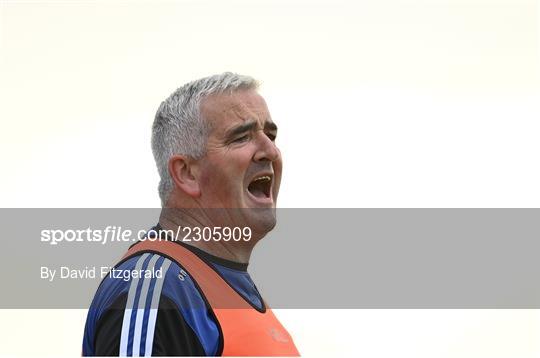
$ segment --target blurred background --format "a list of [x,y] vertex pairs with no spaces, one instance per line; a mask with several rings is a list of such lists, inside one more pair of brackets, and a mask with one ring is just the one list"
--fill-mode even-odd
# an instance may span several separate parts
[[[227,70],[250,75],[262,81],[261,91],[280,130],[277,142],[285,159],[279,206],[304,208],[377,207],[538,207],[540,202],[540,167],[538,163],[540,124],[540,10],[536,0],[486,0],[246,1],[12,1],[0,0],[0,207],[158,207],[157,175],[150,149],[150,128],[159,103],[186,81]],[[305,356],[349,355],[375,357],[540,357],[540,311],[528,310],[280,310],[279,314]],[[0,310],[0,356],[78,356],[80,352],[85,314],[84,310]]]

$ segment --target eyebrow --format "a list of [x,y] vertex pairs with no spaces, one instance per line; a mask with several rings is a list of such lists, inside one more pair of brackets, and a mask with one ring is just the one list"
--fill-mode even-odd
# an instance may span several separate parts
[[[246,123],[244,123],[235,127],[228,131],[227,130],[226,137],[228,138],[232,138],[238,135],[252,130],[257,126],[257,122],[255,121],[250,121]],[[266,121],[264,125],[264,130],[277,131],[278,128],[276,124],[272,122]]]

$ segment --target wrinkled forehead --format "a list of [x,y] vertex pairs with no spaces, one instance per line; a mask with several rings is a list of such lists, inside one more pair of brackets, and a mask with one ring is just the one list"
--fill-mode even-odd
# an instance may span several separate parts
[[201,114],[211,128],[216,129],[224,129],[233,125],[254,120],[260,123],[262,128],[266,122],[272,122],[272,120],[265,101],[263,97],[254,90],[239,90],[228,94],[222,94],[212,95],[207,97],[201,101]]

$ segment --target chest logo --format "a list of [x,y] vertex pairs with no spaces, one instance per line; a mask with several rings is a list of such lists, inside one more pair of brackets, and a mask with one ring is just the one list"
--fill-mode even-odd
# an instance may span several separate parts
[[178,278],[182,281],[184,281],[187,276],[188,276],[186,272],[182,269],[180,269],[180,273],[178,274]]
[[269,331],[270,334],[275,341],[285,343],[289,342],[289,340],[285,334],[279,330],[275,328],[271,328]]

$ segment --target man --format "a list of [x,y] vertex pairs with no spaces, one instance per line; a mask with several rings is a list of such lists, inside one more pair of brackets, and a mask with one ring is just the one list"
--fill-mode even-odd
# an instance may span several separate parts
[[151,277],[135,277],[127,281],[106,277],[101,284],[88,312],[83,345],[83,355],[111,355],[134,356],[165,355],[298,355],[293,340],[265,304],[246,270],[254,245],[276,225],[275,207],[280,184],[282,167],[281,155],[275,143],[277,127],[272,120],[264,100],[257,92],[257,82],[250,77],[229,73],[224,73],[191,82],[180,88],[160,105],[153,126],[152,147],[160,177],[159,192],[163,207],[158,225],[148,232],[147,239],[133,245],[115,269],[162,273]]

